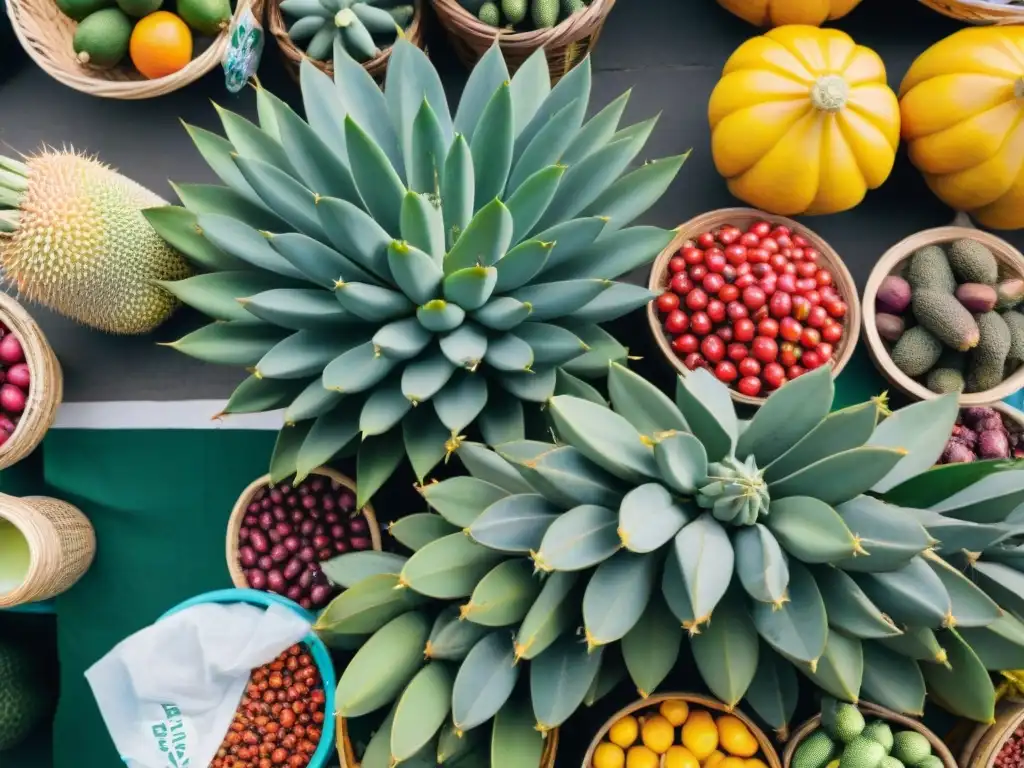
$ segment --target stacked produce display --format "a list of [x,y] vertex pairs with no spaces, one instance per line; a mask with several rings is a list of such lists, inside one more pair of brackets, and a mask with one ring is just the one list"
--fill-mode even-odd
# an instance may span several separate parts
[[415,15],[413,3],[402,0],[283,0],[279,6],[292,22],[288,30],[289,38],[312,59],[323,61],[333,59],[335,43],[349,56],[362,63],[380,55],[382,47],[391,46]]
[[6,443],[15,433],[27,403],[32,377],[21,343],[15,334],[0,321],[0,435],[0,445]]
[[1024,455],[1024,446],[1021,442],[1024,425],[993,408],[985,407],[972,407],[961,410],[958,416],[952,434],[938,463],[960,463],[991,459],[1020,458]]
[[496,27],[504,27],[518,31],[533,29],[545,29],[553,27],[573,14],[582,11],[589,4],[590,0],[458,0],[459,5],[475,15],[484,23]]

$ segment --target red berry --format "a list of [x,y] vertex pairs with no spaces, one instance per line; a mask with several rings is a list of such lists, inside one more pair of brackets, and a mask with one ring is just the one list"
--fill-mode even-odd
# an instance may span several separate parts
[[751,285],[743,289],[742,298],[743,303],[749,310],[756,310],[765,305],[766,299],[765,292],[759,287]]
[[758,248],[752,248],[747,250],[746,259],[751,263],[769,264],[771,254],[767,250],[758,246]]
[[693,310],[702,310],[708,305],[708,298],[706,293],[700,288],[694,288],[685,296],[685,303],[688,309]]
[[693,352],[695,353],[688,354],[684,360],[684,365],[691,371],[699,367],[706,367],[706,362],[699,353]]
[[817,282],[812,278],[799,278],[796,282],[796,288],[799,293],[805,294],[809,291],[814,291],[817,287]]
[[792,297],[792,316],[801,322],[807,319],[812,306],[808,299],[804,296],[797,295]]
[[758,335],[770,338],[774,338],[778,336],[779,332],[779,322],[770,318],[765,318],[758,323],[757,328]]
[[726,305],[721,301],[717,299],[712,299],[707,303],[706,311],[712,322],[717,324],[723,322],[726,318]]
[[667,292],[662,294],[657,298],[656,303],[658,309],[661,313],[666,314],[678,308],[680,303],[678,294]]
[[763,220],[759,220],[750,226],[747,231],[755,235],[760,239],[766,237],[770,234],[772,227],[770,223]]
[[755,233],[748,232],[741,235],[739,242],[740,244],[749,248],[756,247],[760,244],[760,239]]
[[760,282],[759,285],[764,292],[766,296],[771,296],[776,290],[777,284],[777,280],[774,274],[764,277]]
[[803,236],[798,234],[793,234],[792,238],[794,246],[805,248],[810,245],[809,241]]
[[724,254],[729,264],[736,266],[745,263],[748,259],[748,251],[746,247],[738,244],[734,244],[726,247]]
[[832,285],[827,285],[822,287],[818,290],[823,300],[829,298],[837,299],[840,298],[834,286]]
[[755,359],[751,357],[746,357],[738,362],[738,371],[740,376],[745,377],[755,377],[759,375],[761,371],[761,364]]
[[820,252],[816,249],[812,247],[804,247],[804,260],[811,262],[817,262],[820,257]]
[[777,287],[779,291],[782,291],[788,294],[794,294],[796,291],[796,280],[794,276],[789,274],[784,273],[777,278]]
[[759,247],[770,254],[779,253],[780,247],[776,239],[770,236],[762,237]]
[[821,334],[817,329],[811,328],[804,328],[800,336],[800,342],[802,346],[808,349],[815,349],[821,341]]
[[705,255],[701,249],[694,247],[687,247],[682,250],[682,256],[686,264],[691,266],[700,264],[704,261]]
[[692,334],[686,334],[675,337],[671,344],[672,348],[678,353],[682,355],[686,355],[696,351],[699,347],[699,340]]
[[717,335],[708,335],[702,340],[700,350],[704,357],[709,361],[713,363],[717,363],[723,359],[725,355],[725,344]]
[[715,332],[717,336],[727,343],[733,341],[733,330],[731,326],[727,325],[724,325]]
[[736,242],[742,234],[739,229],[730,225],[726,225],[721,228],[716,235],[718,242],[724,245],[730,245]]
[[769,275],[775,274],[769,264],[759,263],[753,265],[751,268],[751,274],[752,274],[759,279],[761,279]]
[[724,278],[721,274],[714,272],[709,272],[702,280],[701,284],[704,291],[711,295],[717,294],[726,283]]
[[751,352],[754,357],[763,363],[768,363],[773,361],[777,358],[778,352],[778,345],[773,339],[761,336],[757,336],[753,341],[751,345]]
[[782,253],[771,254],[768,262],[775,271],[782,272],[789,263],[789,259]]
[[761,388],[761,380],[753,376],[746,376],[738,382],[737,388],[742,394],[753,397],[759,395]]
[[737,377],[737,371],[736,367],[732,362],[726,361],[721,361],[716,366],[714,372],[715,376],[721,381],[728,384],[735,380]]
[[690,277],[695,281],[700,281],[708,272],[706,265],[702,264],[690,267],[689,272]]
[[715,235],[711,232],[705,232],[698,236],[696,242],[701,248],[706,249],[713,247],[715,244]]
[[796,275],[796,264],[792,262],[788,262],[783,268],[782,273],[787,274]]
[[736,276],[740,276],[750,274],[751,270],[751,266],[748,262],[735,267]]
[[748,317],[749,312],[745,306],[739,301],[732,301],[727,303],[726,308],[726,312],[729,319],[733,321],[743,318]]
[[790,294],[779,288],[772,295],[769,304],[769,311],[772,316],[776,318],[788,318],[792,308],[792,302]]
[[670,312],[667,316],[664,322],[664,328],[668,334],[675,335],[685,332],[689,326],[689,317],[681,310],[677,309]]
[[821,330],[821,336],[824,341],[832,344],[836,344],[843,338],[843,327],[840,323],[832,322],[832,323],[824,326]]
[[675,293],[681,295],[686,295],[693,289],[694,285],[692,281],[685,272],[681,272],[674,275],[669,283],[669,289]]
[[771,236],[778,244],[781,249],[792,248],[793,244],[788,229],[784,227],[777,227],[772,231]]
[[724,251],[719,248],[714,248],[704,252],[704,263],[711,272],[721,272],[724,267],[728,263]]
[[831,317],[838,319],[843,318],[847,311],[847,305],[841,299],[830,299],[822,304],[828,312]]
[[743,290],[755,284],[757,279],[753,274],[747,273],[738,277],[734,283],[739,288]]
[[794,365],[789,367],[786,371],[787,378],[791,380],[797,378],[805,373],[807,369],[800,365]]
[[818,271],[817,265],[812,262],[809,262],[805,260],[797,265],[797,275],[801,278],[814,278]]
[[815,280],[820,287],[828,286],[832,285],[833,279],[831,273],[824,269],[819,269],[815,276]]
[[814,306],[810,310],[806,319],[806,324],[811,327],[816,328],[822,328],[828,318],[827,311],[821,306]]
[[804,353],[801,358],[802,365],[808,370],[812,370],[821,366],[824,361],[818,353],[818,352],[812,350]]
[[742,342],[749,342],[754,338],[756,329],[753,322],[748,318],[737,318],[733,324],[733,329],[736,340]]
[[754,311],[751,317],[756,323],[765,318],[768,317],[768,307],[765,305]]
[[[732,283],[736,278],[740,269],[728,263],[721,273],[725,279],[727,283]],[[744,267],[748,265],[744,264],[739,267]]]
[[729,344],[727,348],[727,357],[732,360],[738,362],[747,357],[748,353],[746,345],[735,342]]
[[740,292],[739,288],[732,284],[726,283],[718,290],[718,298],[722,301],[727,303],[735,301],[739,298]]
[[831,359],[834,351],[833,345],[826,342],[822,342],[814,350],[823,361],[827,361]]
[[785,382],[785,372],[782,365],[773,361],[764,366],[762,374],[762,379],[767,386],[772,389],[776,389],[782,386]]
[[782,317],[779,324],[780,336],[787,341],[794,342],[800,339],[803,328],[798,321],[791,317]]
[[706,312],[699,311],[690,316],[690,328],[691,332],[699,336],[704,336],[711,332],[712,327],[712,323]]
[[779,356],[779,362],[784,366],[789,366],[798,362],[802,355],[802,350],[792,342],[784,342],[780,345]]
[[684,271],[687,265],[684,259],[680,256],[675,256],[669,260],[669,270],[673,273],[678,273]]
[[821,303],[821,297],[819,291],[815,290],[806,291],[803,295],[810,303],[812,307],[817,306]]

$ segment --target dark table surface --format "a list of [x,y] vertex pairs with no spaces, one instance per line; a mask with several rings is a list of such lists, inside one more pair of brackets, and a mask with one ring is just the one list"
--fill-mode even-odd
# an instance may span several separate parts
[[[692,147],[692,155],[662,201],[644,217],[645,222],[670,228],[702,212],[737,204],[713,168],[706,112],[707,101],[729,54],[756,31],[709,0],[618,0],[593,55],[594,93],[590,108],[598,109],[629,88],[633,91],[627,114],[632,122],[661,112],[661,118],[643,157],[665,157]],[[247,115],[255,115],[255,100],[251,88],[234,97],[226,92],[219,69],[188,88],[151,101],[123,101],[95,98],[60,85],[23,56],[0,70],[0,150],[31,153],[42,145],[70,147],[93,154],[172,201],[175,196],[167,181],[208,182],[216,180],[192,145],[180,120],[220,131],[212,100]],[[38,309],[34,310],[65,368],[65,400],[71,402],[224,399],[243,375],[239,370],[200,363],[153,342],[173,340],[201,320],[184,311],[150,337],[118,338],[101,335]],[[915,231],[949,223],[954,214],[933,197],[902,151],[891,179],[854,211],[806,220],[842,254],[859,285],[863,286],[873,264],[888,247]],[[836,25],[883,56],[894,89],[914,58],[929,46],[960,26],[912,0],[864,0],[860,7]],[[435,27],[428,34],[429,49],[454,101],[467,75]],[[261,81],[274,93],[298,105],[298,87],[285,72],[270,39],[260,71]],[[642,317],[629,322],[630,347],[641,354],[652,354]],[[1024,233],[1009,233],[1008,240],[1024,247]]]

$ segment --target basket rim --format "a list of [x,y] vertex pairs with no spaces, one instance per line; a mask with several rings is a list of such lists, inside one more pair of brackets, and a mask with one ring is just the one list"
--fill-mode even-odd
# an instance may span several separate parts
[[[929,400],[941,397],[896,368],[886,347],[875,326],[875,300],[882,281],[917,250],[928,245],[939,245],[963,238],[977,241],[989,248],[1002,266],[1010,268],[1024,279],[1024,254],[1008,242],[989,232],[971,227],[953,226],[942,226],[919,231],[904,238],[884,252],[873,268],[865,285],[862,300],[863,333],[870,357],[879,373],[892,385],[915,400]],[[995,388],[976,393],[961,393],[958,399],[960,407],[990,405],[1005,398],[1024,387],[1024,364]]]
[[[238,559],[239,545],[238,535],[250,500],[257,491],[272,486],[270,475],[266,474],[251,482],[242,492],[236,501],[227,523],[225,543],[226,562],[231,580],[235,587],[242,589],[250,589]],[[366,519],[373,550],[382,551],[381,531],[372,505],[368,503],[362,508],[354,511],[350,517],[360,514]],[[355,494],[357,489],[353,480],[345,475],[329,467],[323,466],[309,472],[310,475],[319,475],[336,481]]]
[[[790,218],[747,207],[731,207],[709,211],[692,218],[675,228],[676,236],[652,263],[647,288],[658,296],[665,291],[664,278],[668,271],[668,263],[685,241],[702,232],[741,219],[762,219],[776,225],[786,226],[807,238],[821,254],[823,264],[829,267],[838,290],[848,307],[843,322],[845,333],[835,352],[835,364],[832,368],[832,379],[837,378],[852,358],[859,340],[861,323],[861,300],[855,282],[845,262],[834,248],[811,228]],[[690,372],[672,349],[660,323],[654,299],[646,306],[649,329],[662,356],[680,377],[685,378]],[[767,402],[768,396],[748,396],[730,387],[729,392],[733,401],[744,405],[759,406]]]
[[503,29],[487,25],[454,0],[431,0],[438,15],[445,15],[458,27],[461,34],[483,40],[496,40],[501,46],[544,47],[550,44],[560,42],[562,37],[572,37],[578,28],[584,28],[589,25],[598,23],[608,15],[615,4],[616,0],[595,0],[583,10],[564,19],[553,27],[519,32],[509,32]]

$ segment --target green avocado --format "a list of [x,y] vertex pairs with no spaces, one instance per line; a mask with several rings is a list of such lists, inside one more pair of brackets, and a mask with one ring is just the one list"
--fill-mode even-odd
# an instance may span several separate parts
[[114,5],[114,0],[57,0],[56,3],[58,8],[63,14],[76,21],[81,21],[97,11]]
[[914,326],[904,333],[891,351],[891,358],[893,362],[902,372],[911,377],[916,377],[925,374],[935,366],[942,353],[942,345],[940,341],[922,326]]
[[946,345],[957,351],[968,351],[979,344],[979,328],[973,316],[955,297],[943,291],[929,290],[916,290],[912,297],[912,311],[918,322]]
[[177,0],[177,13],[192,29],[201,34],[211,36],[215,36],[229,25],[232,15],[230,0]]
[[911,258],[905,277],[914,291],[919,290],[931,290],[951,294],[956,290],[957,284],[952,270],[945,254],[941,248],[933,245],[924,247],[915,251]]
[[948,246],[948,260],[952,270],[962,283],[980,283],[990,285],[995,284],[998,279],[998,263],[995,257],[987,247],[973,240],[967,239],[959,239]]
[[117,5],[129,16],[139,18],[146,16],[160,9],[164,0],[117,0]]
[[73,37],[73,49],[81,63],[103,69],[108,69],[120,63],[127,56],[133,24],[126,14],[118,8],[112,7],[97,11],[80,22]]
[[977,322],[980,332],[980,340],[970,357],[967,392],[979,392],[991,389],[998,385],[1004,378],[1004,366],[1012,344],[1011,332],[1005,320],[998,313],[991,311],[977,316]]

